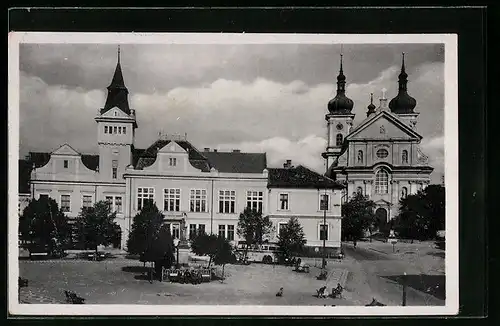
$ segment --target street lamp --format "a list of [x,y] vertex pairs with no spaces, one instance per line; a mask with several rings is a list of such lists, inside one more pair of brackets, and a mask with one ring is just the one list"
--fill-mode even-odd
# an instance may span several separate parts
[[180,267],[179,262],[179,246],[180,240],[177,238],[173,240],[174,244],[174,247],[175,245],[177,251],[176,262],[176,268],[178,269]]

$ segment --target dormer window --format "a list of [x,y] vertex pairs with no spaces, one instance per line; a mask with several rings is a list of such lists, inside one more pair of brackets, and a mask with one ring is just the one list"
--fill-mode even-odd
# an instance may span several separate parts
[[172,166],[176,166],[177,161],[176,158],[169,158],[169,165]]
[[64,163],[64,168],[67,169],[69,164],[68,160],[64,160],[63,165]]

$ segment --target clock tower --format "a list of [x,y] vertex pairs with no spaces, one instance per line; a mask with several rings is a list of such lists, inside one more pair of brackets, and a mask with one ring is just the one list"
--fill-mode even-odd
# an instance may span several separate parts
[[325,117],[327,124],[327,130],[328,134],[327,139],[327,147],[323,155],[326,160],[326,169],[329,170],[335,162],[342,151],[345,141],[345,137],[350,133],[355,115],[351,113],[354,105],[353,101],[347,97],[345,88],[346,82],[346,78],[343,72],[343,57],[341,53],[340,62],[340,69],[339,74],[337,77],[337,93],[335,97],[328,102],[328,112]]

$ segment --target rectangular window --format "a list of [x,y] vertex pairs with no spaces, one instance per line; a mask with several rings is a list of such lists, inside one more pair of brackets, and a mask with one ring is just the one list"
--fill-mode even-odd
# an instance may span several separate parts
[[180,210],[180,199],[181,201],[180,189],[171,188],[169,189],[164,189],[164,211],[172,211],[179,212]]
[[176,223],[174,224],[172,224],[172,237],[175,239],[179,239],[180,237],[180,225]]
[[117,134],[117,126],[114,126],[113,129],[113,133],[116,134]]
[[283,194],[280,194],[280,210],[288,210],[289,208],[289,195],[285,193],[281,193]]
[[247,207],[248,207],[259,212],[262,212],[263,200],[263,192],[261,191],[247,191]]
[[278,232],[280,233],[278,233],[281,238],[283,235],[283,233],[287,225],[287,223],[279,223],[278,230],[279,230]]
[[123,134],[126,134],[126,128],[124,125],[123,130]]
[[219,225],[218,229],[218,233],[219,237],[225,238],[225,225]]
[[176,166],[176,158],[169,158],[169,165],[172,166]]
[[227,239],[230,241],[234,241],[234,225],[227,225]]
[[61,195],[61,208],[63,212],[70,212],[70,195]]
[[198,227],[198,233],[201,234],[205,234],[205,224],[199,224]]
[[120,196],[116,196],[114,202],[114,210],[118,213],[122,213],[122,197]]
[[220,190],[219,193],[219,213],[235,213],[235,191],[229,190]]
[[48,199],[49,197],[49,195],[45,194],[40,194],[39,197],[39,199]]
[[83,195],[83,207],[92,207],[92,196],[87,195]]
[[145,203],[154,203],[154,188],[138,188],[137,199],[137,209],[140,210],[147,204]]
[[118,128],[118,134],[122,134],[122,128],[120,125]]
[[107,196],[106,195],[105,200],[108,204],[110,208],[111,212],[113,209],[113,196]]
[[206,190],[204,189],[192,189],[190,192],[190,211],[193,212],[206,212],[206,203],[207,199]]
[[108,132],[108,126],[104,126],[104,133],[107,134]]
[[114,167],[112,169],[112,177],[113,179],[117,179],[117,169],[118,168]]
[[69,164],[68,160],[64,160],[64,168],[68,168],[68,164],[69,166],[68,162]]
[[190,224],[189,229],[189,239],[194,239],[194,238],[197,234],[196,224]]
[[321,223],[319,232],[320,240],[328,240],[328,225],[322,224]]
[[323,211],[328,211],[329,209],[329,195],[327,194],[320,194],[320,210]]

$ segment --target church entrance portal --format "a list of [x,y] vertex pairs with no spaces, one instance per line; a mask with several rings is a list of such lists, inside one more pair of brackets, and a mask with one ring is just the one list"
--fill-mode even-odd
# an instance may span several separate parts
[[384,230],[387,223],[387,210],[384,208],[378,208],[375,212],[377,218],[379,229],[380,230]]

